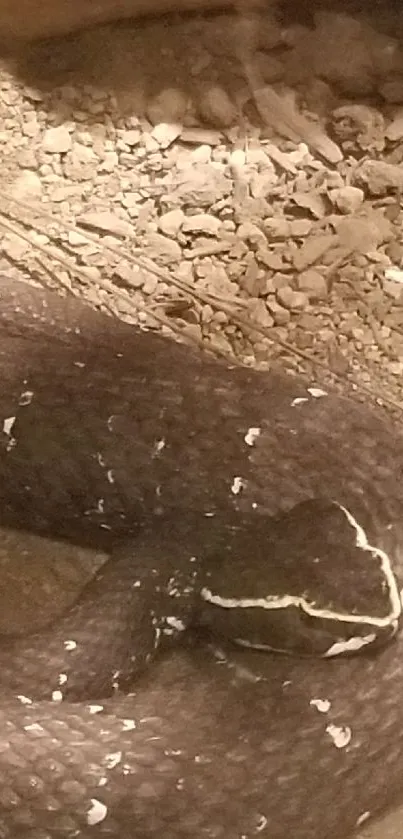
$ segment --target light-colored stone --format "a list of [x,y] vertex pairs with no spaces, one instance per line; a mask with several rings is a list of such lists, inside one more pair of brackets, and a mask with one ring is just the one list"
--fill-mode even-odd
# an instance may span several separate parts
[[214,216],[208,213],[201,213],[193,215],[184,218],[182,225],[182,233],[203,233],[210,236],[216,236],[221,224],[220,220]]
[[328,292],[326,279],[322,273],[313,269],[308,269],[297,276],[297,280],[298,290],[306,294],[309,300],[321,300],[326,298]]
[[185,218],[185,214],[182,209],[176,208],[161,215],[158,221],[158,225],[161,232],[166,236],[176,238],[181,228],[183,222]]
[[52,154],[64,154],[70,151],[72,144],[71,134],[64,125],[60,125],[60,126],[48,128],[43,135],[42,147],[45,152]]
[[286,286],[277,290],[277,299],[280,305],[287,309],[299,311],[304,309],[308,304],[308,298],[306,294],[300,291],[294,291],[290,286]]

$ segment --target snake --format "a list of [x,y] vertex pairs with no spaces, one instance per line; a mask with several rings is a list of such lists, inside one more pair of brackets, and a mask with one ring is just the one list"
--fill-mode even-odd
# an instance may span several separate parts
[[0,837],[19,839],[206,837],[328,839],[352,835],[360,825],[392,806],[402,795],[403,746],[401,605],[403,444],[398,422],[378,406],[275,364],[266,372],[223,362],[152,332],[141,331],[74,300],[3,276],[0,285],[0,366],[1,372],[0,525],[105,551],[110,557],[73,605],[56,620],[25,636],[0,638]]

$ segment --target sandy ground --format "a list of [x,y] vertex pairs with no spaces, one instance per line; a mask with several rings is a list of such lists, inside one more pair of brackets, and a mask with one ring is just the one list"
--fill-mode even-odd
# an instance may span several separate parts
[[[359,388],[365,398],[380,400],[399,416],[403,407],[403,251],[401,194],[403,185],[403,13],[381,4],[364,13],[354,2],[341,9],[328,3],[309,14],[301,4],[299,15],[265,13],[260,20],[252,67],[246,62],[242,43],[251,33],[239,18],[228,14],[109,26],[4,56],[0,64],[0,270],[76,295],[108,313],[250,365],[268,369],[274,360],[299,369],[315,370],[316,377]],[[3,530],[0,541],[1,593],[0,630],[33,627],[45,601],[55,614],[72,599],[104,557]],[[403,809],[361,833],[361,839],[401,839]]]

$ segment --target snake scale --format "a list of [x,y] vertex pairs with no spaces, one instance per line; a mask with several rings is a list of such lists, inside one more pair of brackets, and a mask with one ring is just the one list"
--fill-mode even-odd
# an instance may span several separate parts
[[[320,544],[331,544],[333,585],[347,609],[364,597],[366,574],[356,575],[344,547],[344,527],[356,523],[356,542],[377,547],[367,555],[388,558],[399,587],[402,575],[403,443],[399,430],[382,411],[282,371],[262,373],[225,364],[151,333],[142,333],[77,303],[2,277],[0,289],[0,367],[1,375],[0,524],[113,552],[113,559],[104,568],[82,600],[48,633],[45,647],[38,636],[0,645],[0,839],[59,839],[105,837],[112,839],[251,839],[257,835],[274,839],[342,839],[401,796],[403,771],[402,641],[399,635],[382,647],[348,657],[327,658],[267,654],[234,647],[218,656],[217,647],[203,640],[204,626],[181,632],[194,608],[189,568],[197,578],[204,553],[218,570],[225,550],[230,550],[229,576],[221,592],[214,577],[202,581],[207,611],[246,597],[243,569],[263,563],[273,530],[296,510],[311,510],[308,532],[298,516],[286,534],[285,554],[303,544],[307,533]],[[168,590],[172,609],[160,626],[143,611],[143,587],[132,568],[151,574],[161,595]],[[161,637],[168,648],[159,650],[149,667],[141,651]],[[396,603],[396,590],[382,611],[390,616]],[[283,564],[273,565],[279,594]],[[121,694],[133,674],[137,676],[127,695]],[[260,593],[251,587],[246,596],[256,601]]]

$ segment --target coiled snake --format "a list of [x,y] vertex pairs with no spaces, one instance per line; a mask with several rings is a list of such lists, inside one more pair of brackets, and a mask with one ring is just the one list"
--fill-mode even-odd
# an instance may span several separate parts
[[[275,839],[330,839],[345,836],[400,795],[403,766],[402,645],[399,635],[403,489],[401,479],[403,448],[400,432],[381,412],[282,372],[258,373],[226,366],[152,334],[142,334],[71,301],[1,279],[0,354],[2,389],[1,524],[110,550],[114,554],[74,608],[47,632],[0,645],[0,837],[29,839],[110,837],[116,839],[207,837],[218,839],[265,836]],[[247,649],[248,645],[281,650],[298,655],[264,654]],[[217,637],[226,652],[217,658]]]

